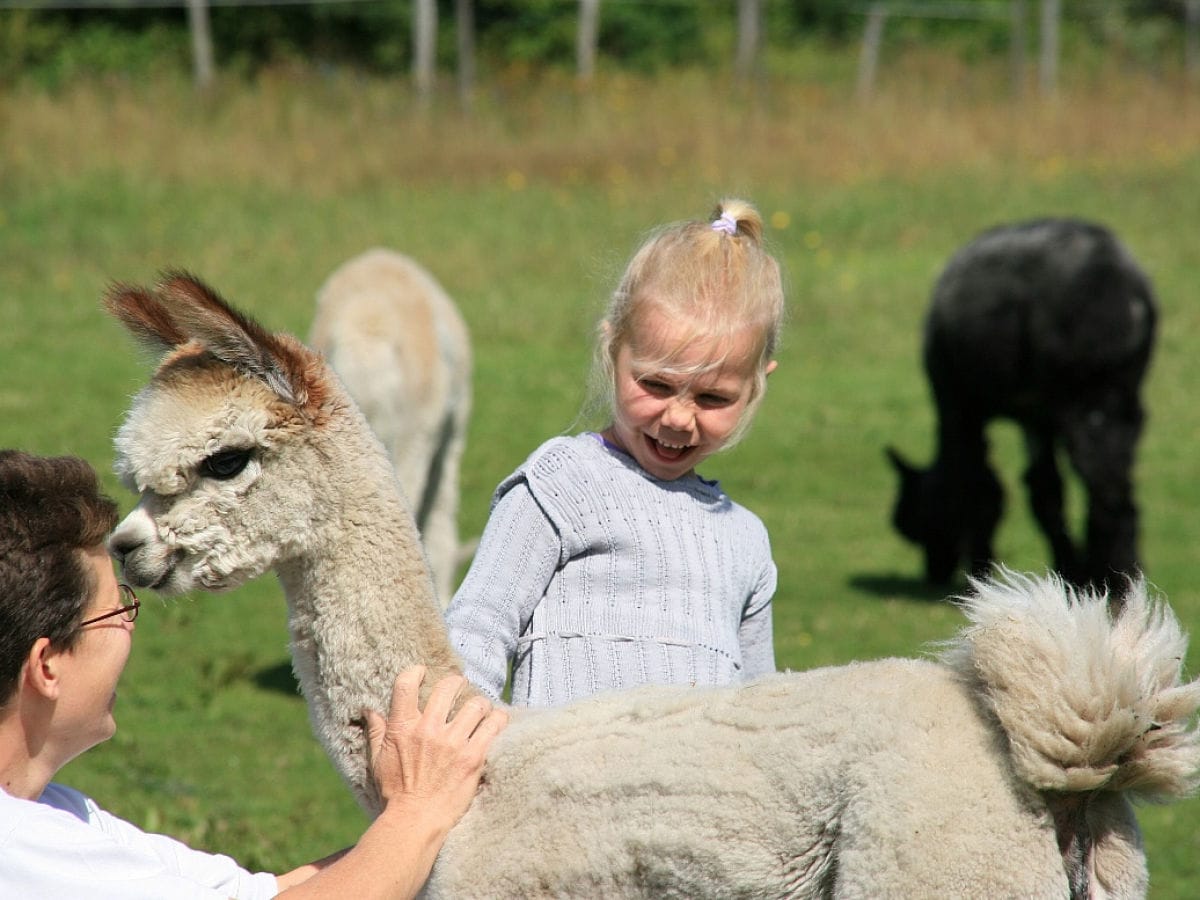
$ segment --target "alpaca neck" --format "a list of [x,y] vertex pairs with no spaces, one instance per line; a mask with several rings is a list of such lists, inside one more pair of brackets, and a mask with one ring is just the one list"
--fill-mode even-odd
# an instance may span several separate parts
[[391,487],[395,482],[386,460],[373,481],[361,466],[339,487],[337,507],[342,515],[331,515],[310,536],[307,548],[293,559],[275,567],[287,599],[294,666],[306,697],[327,709],[335,719],[357,716],[361,709],[342,709],[387,695],[394,674],[411,665],[427,666],[426,687],[447,674],[461,673],[462,665],[450,645],[441,609],[436,599],[430,572],[414,523],[398,491],[378,489],[378,478]]

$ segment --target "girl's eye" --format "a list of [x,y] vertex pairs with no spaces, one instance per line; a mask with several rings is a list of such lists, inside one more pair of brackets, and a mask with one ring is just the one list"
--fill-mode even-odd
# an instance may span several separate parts
[[662,396],[672,392],[672,388],[664,382],[654,379],[640,379],[638,382],[643,389],[652,394],[658,396]]
[[710,408],[714,408],[726,406],[734,402],[731,398],[721,395],[708,393],[700,395],[697,399],[698,403],[702,406]]

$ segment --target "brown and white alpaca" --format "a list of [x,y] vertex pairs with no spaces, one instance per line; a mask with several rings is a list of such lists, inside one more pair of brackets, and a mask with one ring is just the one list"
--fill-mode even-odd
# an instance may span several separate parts
[[[771,675],[743,685],[719,688],[652,687],[605,694],[565,708],[518,712],[493,749],[477,799],[445,843],[425,892],[431,897],[1142,897],[1148,873],[1131,799],[1174,800],[1193,790],[1200,761],[1200,683],[1180,679],[1187,640],[1169,608],[1134,583],[1116,619],[1101,596],[1077,594],[1055,577],[1009,576],[976,584],[964,607],[970,621],[940,660],[894,659]],[[357,721],[364,707],[384,708],[394,673],[414,663],[428,664],[434,679],[457,668],[413,525],[382,447],[320,356],[289,336],[269,333],[188,275],[175,273],[152,290],[116,285],[107,296],[107,307],[163,358],[116,436],[117,472],[142,497],[109,542],[131,583],[168,592],[229,589],[273,568],[286,594],[294,662],[317,736],[366,809],[375,809]]]
[[410,502],[429,561],[441,606],[449,604],[460,554],[457,525],[460,469],[471,403],[472,358],[468,329],[457,307],[435,277],[409,257],[377,247],[347,261],[330,275],[319,291],[308,343],[323,353],[385,447],[401,485]]

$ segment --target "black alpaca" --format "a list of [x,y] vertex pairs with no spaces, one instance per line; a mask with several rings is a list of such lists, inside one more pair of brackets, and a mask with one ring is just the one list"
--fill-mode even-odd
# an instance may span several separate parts
[[[993,559],[993,536],[1003,511],[1003,489],[987,458],[986,424],[999,416],[1017,421],[1024,434],[1029,461],[1024,476],[1033,513],[1049,543],[1055,569],[1072,583],[1108,586],[1111,576],[1138,572],[1138,516],[1132,478],[1135,450],[1145,418],[1139,390],[1152,353],[1157,315],[1151,283],[1116,237],[1101,225],[1071,219],[1050,219],[992,228],[955,253],[935,285],[924,331],[924,362],[937,408],[937,455],[931,468],[922,470],[909,465],[890,446],[887,452],[900,475],[900,489],[892,520],[900,534],[924,548],[927,580],[944,585],[962,562],[975,574],[985,574]],[[1062,447],[1089,495],[1085,542],[1079,549],[1068,533],[1063,510],[1063,484],[1055,456]]]

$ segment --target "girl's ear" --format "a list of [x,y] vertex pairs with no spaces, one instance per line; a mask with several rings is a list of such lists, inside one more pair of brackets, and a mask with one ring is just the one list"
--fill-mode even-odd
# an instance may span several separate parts
[[770,360],[766,366],[765,371],[765,375],[768,376],[777,368],[777,360]]
[[43,637],[36,640],[29,653],[25,670],[25,677],[31,687],[39,694],[49,699],[57,699],[60,687],[58,660],[61,655],[61,651],[54,649],[48,637]]

